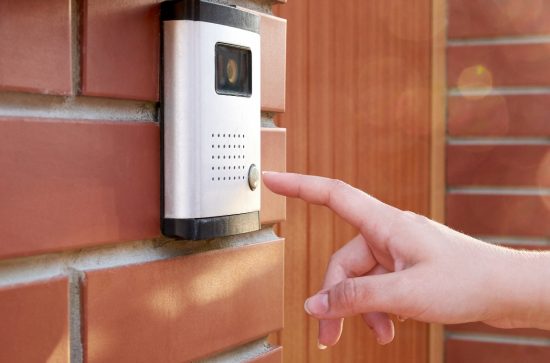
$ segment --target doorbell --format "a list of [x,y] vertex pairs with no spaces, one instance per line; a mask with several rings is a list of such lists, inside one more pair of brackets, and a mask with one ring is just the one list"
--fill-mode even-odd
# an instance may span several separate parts
[[176,0],[161,3],[162,45],[161,129],[162,159],[162,195],[161,199],[162,231],[164,235],[193,240],[214,238],[248,232],[260,229],[259,213],[260,207],[260,66],[259,16],[233,7],[197,0]]

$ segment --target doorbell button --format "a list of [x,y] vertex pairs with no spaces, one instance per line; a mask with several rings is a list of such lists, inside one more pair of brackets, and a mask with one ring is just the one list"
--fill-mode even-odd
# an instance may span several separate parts
[[249,169],[248,176],[248,183],[251,190],[254,191],[257,187],[259,183],[260,175],[258,168],[253,164],[252,164]]

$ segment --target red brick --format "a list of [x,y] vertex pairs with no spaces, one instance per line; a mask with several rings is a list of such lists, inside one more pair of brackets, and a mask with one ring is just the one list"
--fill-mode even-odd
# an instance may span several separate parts
[[71,69],[71,33],[70,0],[53,0],[49,1],[35,0],[27,0],[23,2],[15,0],[2,0],[0,4],[1,19],[0,24],[0,48],[2,52],[0,59],[0,90],[6,90],[68,95],[72,92]]
[[[262,170],[286,172],[286,129],[280,128],[262,128]],[[286,198],[272,192],[262,184],[261,196],[262,194],[260,218],[262,224],[271,224],[279,222],[286,219]]]
[[152,122],[80,122],[39,119],[16,119],[0,118],[0,169],[2,173],[0,180],[0,236],[5,243],[0,244],[0,258],[41,253],[121,241],[159,236],[159,128]]
[[448,97],[448,131],[450,135],[455,136],[550,136],[550,124],[548,120],[550,113],[550,95],[515,95],[510,96],[462,97]]
[[544,35],[550,33],[550,4],[544,0],[470,0],[466,1],[460,0],[449,0],[449,17],[448,38],[482,38],[499,36],[539,34]]
[[449,226],[471,235],[508,236],[548,237],[550,233],[550,196],[471,195],[459,194],[448,194],[446,200],[446,219]]
[[160,41],[159,8],[157,0],[137,0],[133,1],[119,0],[84,0],[83,39],[83,95],[148,100],[158,100],[158,92]]
[[132,361],[155,362],[183,362],[214,354],[266,335],[282,328],[283,316],[283,266],[284,244],[283,239],[271,242],[215,251],[138,265],[87,272],[84,289],[85,343],[85,360],[91,362],[128,362]]
[[503,329],[495,328],[485,324],[481,323],[469,323],[465,324],[447,325],[445,327],[446,331],[450,332],[471,333],[480,333],[502,335],[507,335],[529,337],[537,337],[550,338],[550,331],[535,329]]
[[68,307],[68,287],[66,278],[57,278],[52,280],[0,288],[0,319],[1,323],[0,336],[0,362],[69,362]]
[[546,44],[522,44],[520,45],[455,46],[447,48],[448,61],[447,66],[449,87],[479,87],[536,86],[550,86],[550,53]]
[[273,349],[266,353],[254,359],[248,361],[246,362],[253,363],[281,363],[283,360],[283,349],[282,347],[278,347],[274,349]]
[[545,363],[550,361],[550,347],[546,346],[533,346],[506,344],[488,343],[469,341],[451,340],[447,340],[445,347],[445,363],[515,363],[519,362],[540,363]]
[[550,187],[550,146],[546,145],[448,145],[447,150],[447,182],[449,186],[465,185],[488,186],[511,186]]

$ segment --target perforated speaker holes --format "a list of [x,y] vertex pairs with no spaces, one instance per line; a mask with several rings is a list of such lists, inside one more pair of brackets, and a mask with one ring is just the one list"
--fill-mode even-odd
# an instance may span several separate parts
[[245,143],[246,139],[245,134],[233,133],[211,133],[210,145],[211,155],[211,164],[209,168],[210,176],[212,182],[220,183],[225,182],[225,183],[232,182],[243,181],[247,180],[248,174],[248,164],[245,159]]

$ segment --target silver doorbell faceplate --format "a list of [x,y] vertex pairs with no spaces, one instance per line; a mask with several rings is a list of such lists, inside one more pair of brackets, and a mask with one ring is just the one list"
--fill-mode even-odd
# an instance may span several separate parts
[[197,0],[176,0],[161,3],[162,45],[162,57],[161,138],[163,150],[162,175],[162,230],[165,235],[186,239],[206,239],[259,230],[260,191],[259,184],[260,172],[260,50],[259,19],[257,15],[228,6]]

